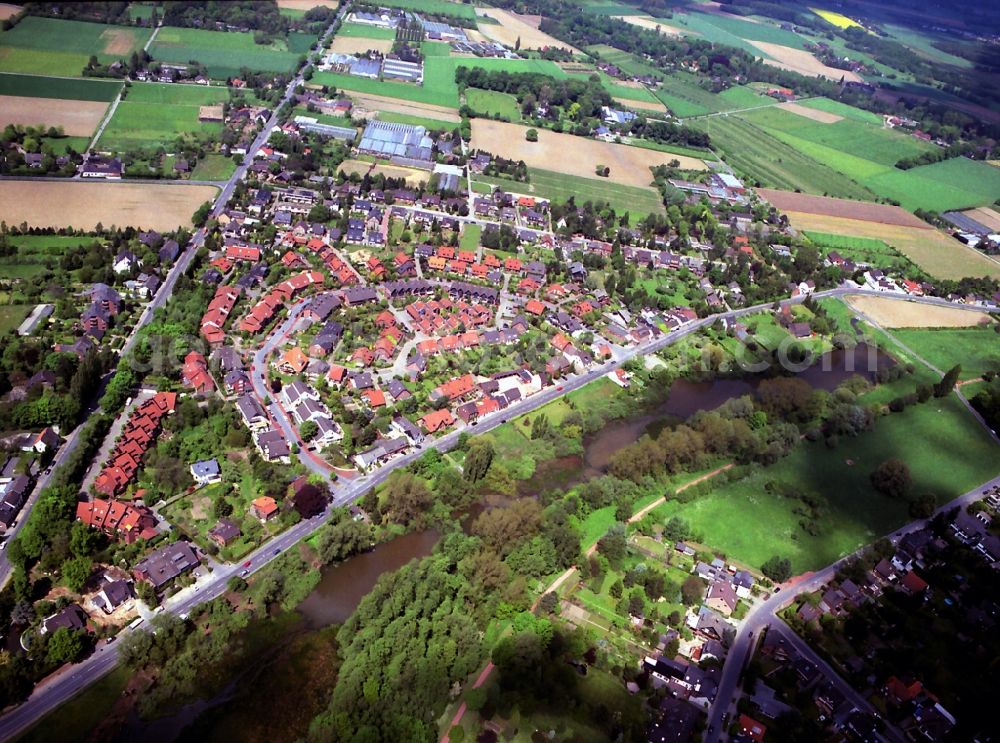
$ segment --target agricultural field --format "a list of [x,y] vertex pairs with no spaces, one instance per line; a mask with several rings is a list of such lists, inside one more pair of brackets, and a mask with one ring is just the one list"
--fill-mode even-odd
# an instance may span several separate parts
[[[761,196],[782,211],[804,212],[823,216],[866,221],[882,224],[925,229],[931,229],[925,222],[901,208],[889,205],[873,203],[861,203],[844,199],[793,193],[768,189],[760,189]],[[803,229],[819,229],[806,227]],[[834,233],[839,231],[829,230]]]
[[379,0],[379,5],[387,7],[393,7],[428,13],[445,14],[468,19],[475,19],[475,12],[473,6],[446,0]]
[[[909,520],[905,503],[883,497],[873,490],[868,475],[884,460],[897,456],[910,466],[916,493],[932,493],[940,504],[995,476],[1000,469],[997,447],[954,395],[908,408],[905,412],[878,419],[875,430],[841,442],[835,449],[819,443],[803,443],[784,459],[770,467],[756,469],[750,476],[730,482],[685,505],[672,500],[653,510],[657,520],[680,514],[713,547],[723,550],[728,556],[757,567],[774,554],[789,557],[796,573],[824,566]],[[822,495],[829,506],[817,537],[803,533],[798,524],[801,517],[794,512],[795,501],[765,492],[765,486],[772,480]]]
[[336,33],[335,38],[347,37],[354,38],[362,38],[378,40],[395,40],[395,30],[387,28],[382,28],[355,23],[348,22],[343,24]]
[[491,177],[477,176],[473,185],[474,189],[483,192],[489,192],[488,186],[500,186],[508,192],[529,194],[559,202],[573,198],[581,204],[587,201],[606,201],[619,214],[628,212],[633,223],[651,214],[662,213],[664,208],[658,193],[652,189],[615,185],[603,180],[575,176],[529,167],[529,183]]
[[453,131],[456,127],[456,122],[448,121],[389,111],[378,111],[376,118],[386,122],[406,124],[417,126],[422,126],[431,131],[443,130],[446,131]]
[[356,109],[363,108],[369,111],[379,111],[379,118],[385,118],[386,114],[390,113],[415,117],[420,117],[453,124],[459,123],[461,119],[453,107],[439,106],[431,104],[414,102],[382,95],[369,95],[351,94],[351,98]]
[[519,38],[522,49],[539,49],[547,47],[555,47],[567,49],[574,53],[580,53],[577,49],[560,40],[541,32],[538,28],[538,17],[519,15],[510,11],[492,8],[478,8],[475,12],[480,16],[487,16],[499,22],[498,24],[484,23],[479,26],[480,30],[486,37],[513,48]]
[[[801,211],[779,206],[771,196],[765,196],[788,216],[792,226],[800,230],[813,231],[871,238],[884,241],[896,248],[932,277],[943,279],[959,279],[971,276],[986,276],[1000,279],[1000,263],[959,242],[943,232],[926,226],[916,227]],[[805,197],[801,194],[785,194],[781,200],[791,204],[787,197]],[[807,203],[803,201],[799,204],[801,209]]]
[[[918,304],[891,298],[866,295],[854,295],[846,297],[847,304],[853,308],[861,312],[883,328],[895,329],[900,328],[976,328],[991,325],[993,319],[989,313],[976,310],[926,304]],[[994,340],[987,335],[980,335],[979,342],[988,344]],[[918,346],[913,346],[914,351],[920,353]],[[905,342],[905,337],[894,332],[898,336]],[[948,361],[943,361],[945,366],[949,366]]]
[[[516,160],[523,160],[530,167],[559,172],[584,178],[596,178],[595,169],[598,164],[610,167],[610,177],[605,181],[615,184],[646,188],[653,181],[649,168],[658,164],[666,164],[675,159],[679,160],[683,169],[706,170],[704,162],[694,158],[604,142],[546,130],[538,130],[538,142],[526,142],[525,137],[526,126],[482,119],[473,119],[471,147],[499,153]],[[567,152],[573,152],[573,158],[566,158]]]
[[813,7],[809,7],[813,12],[835,27],[843,29],[854,27],[861,27],[861,24],[842,14],[832,11],[825,10]]
[[776,101],[759,93],[752,88],[740,86],[730,88],[720,93],[713,93],[698,85],[696,76],[683,72],[676,72],[666,77],[662,85],[653,92],[654,96],[663,103],[677,116],[683,119],[707,114],[768,105],[776,105]]
[[133,83],[126,99],[122,100],[98,143],[102,149],[119,151],[131,148],[137,148],[165,146],[173,142],[180,134],[193,133],[221,134],[223,124],[216,122],[199,122],[198,117],[200,107],[204,105],[218,105],[228,100],[229,94],[226,88],[150,83]]
[[343,35],[338,32],[328,48],[329,52],[341,54],[358,54],[362,55],[370,51],[374,51],[384,55],[391,51],[394,42],[392,38],[374,38],[358,35]]
[[720,116],[691,121],[690,124],[710,134],[716,152],[740,174],[765,186],[793,191],[797,189],[805,192],[825,194],[854,199],[875,199],[875,194],[837,171],[816,162],[807,156],[792,149],[763,129],[742,118],[734,116]]
[[514,123],[520,121],[521,115],[517,100],[513,95],[499,92],[468,88],[465,93],[466,104],[477,113],[488,116],[499,116]]
[[882,126],[882,117],[877,114],[826,98],[814,98],[798,101],[797,105],[807,108],[823,111],[845,118],[853,119],[877,126]]
[[654,30],[666,36],[677,36],[686,33],[677,27],[670,25],[668,21],[662,21],[650,16],[626,15],[616,15],[615,18],[643,29],[648,30]]
[[1000,193],[1000,169],[983,162],[960,157],[903,171],[893,170],[866,180],[866,185],[881,195],[897,200],[906,208],[941,211],[993,204]]
[[142,49],[152,32],[148,29],[29,16],[22,19],[14,28],[0,33],[0,71],[40,75],[80,77],[91,55],[96,55],[100,63],[108,63],[127,57],[133,52]]
[[315,36],[297,33],[289,34],[287,40],[279,40],[268,46],[255,44],[252,33],[222,32],[163,26],[149,50],[154,59],[167,63],[184,64],[194,60],[206,66],[211,77],[220,79],[239,76],[241,67],[268,72],[291,72],[297,64],[300,55],[305,54],[316,40]]
[[28,126],[60,127],[68,136],[90,137],[101,121],[108,106],[106,102],[92,101],[81,101],[13,96],[0,96],[0,128],[10,124]]
[[[192,214],[203,202],[216,199],[218,189],[211,186],[177,185],[148,183],[91,183],[64,181],[0,182],[0,219],[12,224],[27,222],[29,226],[60,228],[71,227],[91,230],[97,224],[122,226],[169,231],[181,226],[190,227]],[[59,204],[59,209],[51,209],[51,204]]]
[[104,102],[108,103],[114,100],[122,86],[121,82],[108,80],[55,78],[31,75],[0,73],[0,96],[12,96]]
[[1000,336],[995,329],[995,322],[986,317],[978,327],[940,329],[914,328],[895,330],[892,334],[925,360],[944,371],[957,363],[962,366],[961,380],[977,379],[987,372],[1000,373]]
[[377,164],[373,166],[372,162],[357,160],[346,160],[339,166],[339,170],[348,174],[355,173],[362,175],[368,173],[379,174],[393,178],[404,178],[410,186],[417,186],[428,181],[429,175],[427,171],[392,165]]

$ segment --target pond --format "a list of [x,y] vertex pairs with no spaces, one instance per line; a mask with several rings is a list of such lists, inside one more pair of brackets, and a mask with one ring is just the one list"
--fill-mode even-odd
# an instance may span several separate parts
[[352,614],[362,599],[374,586],[379,577],[384,573],[398,569],[413,559],[421,558],[430,555],[441,534],[433,530],[404,534],[381,544],[369,552],[354,556],[340,564],[323,568],[320,582],[310,595],[299,605],[298,610],[312,628],[342,623]]

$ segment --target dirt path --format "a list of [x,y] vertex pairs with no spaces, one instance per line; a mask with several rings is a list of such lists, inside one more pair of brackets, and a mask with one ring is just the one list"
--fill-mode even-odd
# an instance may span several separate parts
[[[719,474],[732,468],[734,464],[728,463],[700,476],[678,488],[675,492],[681,492],[691,487],[714,477]],[[628,523],[635,523],[639,521],[648,513],[666,501],[666,497],[662,497],[645,507],[635,514],[629,519]],[[589,557],[596,545],[594,545],[588,553]]]

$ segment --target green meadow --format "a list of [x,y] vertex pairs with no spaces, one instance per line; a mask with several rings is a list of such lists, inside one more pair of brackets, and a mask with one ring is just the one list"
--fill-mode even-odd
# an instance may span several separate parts
[[301,55],[305,54],[316,40],[316,36],[291,32],[286,39],[280,39],[269,45],[256,45],[252,33],[224,32],[172,27],[163,27],[149,50],[155,60],[176,64],[186,64],[191,61],[196,61],[206,66],[211,77],[219,79],[239,76],[241,68],[269,72],[290,72],[295,68]]
[[46,77],[35,75],[0,73],[0,95],[106,102],[114,100],[122,86],[122,82],[94,79],[73,79]]
[[32,16],[26,16],[11,29],[0,33],[0,71],[40,75],[80,77],[91,55],[96,55],[100,63],[108,63],[127,57],[134,51],[141,49],[151,34],[150,29],[65,20]]
[[221,134],[222,124],[217,122],[203,123],[198,120],[199,106],[221,104],[228,99],[228,89],[202,86],[147,83],[133,83],[125,100],[121,102],[99,141],[99,147],[111,150],[165,146],[170,144],[180,135],[187,133],[198,133]]
[[[906,503],[881,496],[872,487],[868,476],[884,460],[897,456],[910,466],[916,494],[932,493],[941,505],[1000,473],[1000,450],[954,395],[877,419],[875,430],[841,442],[835,449],[820,443],[803,442],[793,453],[773,466],[754,469],[749,476],[722,485],[684,505],[672,500],[654,510],[657,519],[679,514],[704,536],[706,544],[750,565],[759,566],[774,554],[790,558],[796,573],[819,568],[880,537],[909,520]],[[828,503],[819,534],[812,537],[801,530],[795,508],[798,502],[767,493],[764,487],[772,480],[822,495]]]

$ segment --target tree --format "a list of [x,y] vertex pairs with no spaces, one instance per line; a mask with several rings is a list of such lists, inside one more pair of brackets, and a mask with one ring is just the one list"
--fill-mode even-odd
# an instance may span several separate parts
[[962,370],[960,365],[956,365],[947,371],[943,376],[941,380],[934,385],[934,396],[939,398],[947,396],[953,390]]
[[624,524],[617,523],[612,525],[606,533],[598,542],[597,549],[603,555],[612,563],[619,563],[625,558],[627,551],[627,541]]
[[548,592],[542,596],[539,602],[539,606],[545,613],[552,614],[557,612],[559,607],[559,600],[558,595],[554,592]]
[[782,558],[775,555],[770,558],[761,566],[761,570],[764,575],[776,583],[781,583],[787,580],[791,575],[791,561],[787,558]]
[[525,133],[526,141],[531,142],[538,142],[538,134],[537,130],[533,128],[529,128]]
[[218,519],[229,517],[233,512],[233,507],[229,501],[223,496],[218,496],[213,503],[213,514]]
[[68,587],[75,592],[80,592],[83,588],[92,571],[92,561],[90,557],[84,556],[67,559],[62,565],[61,571]]
[[471,483],[476,483],[484,477],[489,469],[494,457],[494,448],[492,442],[487,438],[485,439],[476,439],[471,443],[463,464],[463,471],[465,479]]
[[926,519],[933,515],[937,505],[936,499],[934,495],[930,493],[925,493],[910,500],[909,507],[909,512],[912,517]]
[[385,515],[392,522],[407,526],[414,522],[421,521],[431,506],[433,501],[432,496],[425,482],[409,473],[397,471],[393,473],[387,481],[384,492],[385,506]]
[[303,440],[307,442],[312,440],[317,434],[319,430],[318,424],[313,420],[310,419],[303,422],[299,428],[299,433]]
[[908,465],[904,462],[896,458],[891,458],[881,463],[871,474],[870,478],[872,485],[878,492],[891,498],[903,498],[907,496],[912,486],[912,477]]
[[681,591],[682,603],[687,606],[692,606],[701,601],[704,594],[704,583],[698,578],[694,576],[690,576],[684,580],[681,586]]
[[118,645],[118,655],[125,667],[135,670],[139,670],[146,666],[149,661],[154,639],[149,632],[139,631],[141,632],[131,632],[125,635]]
[[84,639],[80,633],[61,626],[51,636],[48,641],[46,657],[49,663],[57,665],[74,662],[79,658],[84,649]]

